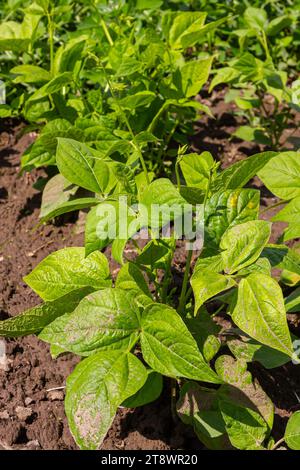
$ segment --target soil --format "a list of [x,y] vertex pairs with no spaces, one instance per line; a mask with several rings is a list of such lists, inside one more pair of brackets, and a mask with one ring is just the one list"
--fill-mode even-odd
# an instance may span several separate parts
[[[32,187],[34,183],[45,176],[43,170],[36,170],[29,174],[20,175],[20,155],[36,136],[30,134],[17,138],[23,124],[5,120],[0,125],[0,269],[1,275],[0,298],[0,320],[13,316],[39,303],[39,298],[22,282],[22,277],[28,273],[48,254],[66,246],[83,246],[83,235],[75,215],[68,216],[58,222],[34,229],[38,221],[41,193]],[[75,356],[68,354],[52,360],[47,345],[32,335],[28,337],[5,341],[6,361],[0,361],[0,449],[77,449],[76,445],[69,431],[63,405],[65,380],[78,361]],[[167,385],[162,397],[153,404],[131,410],[119,409],[113,424],[106,437],[101,449],[118,449],[122,450],[137,449],[161,450],[176,449],[199,449],[203,448],[191,429],[172,417],[170,402],[170,392]],[[264,150],[255,144],[228,139],[238,124],[231,113],[231,105],[224,105],[222,92],[213,95],[212,100],[217,120],[203,119],[197,127],[192,144],[199,150],[208,150],[226,166],[251,154]],[[268,371],[254,363],[252,371],[275,404],[275,419],[274,434],[276,439],[282,436],[287,418],[294,411],[300,408],[300,373],[295,366],[286,366]],[[176,272],[175,282],[180,284],[185,260],[185,253],[182,248],[176,255],[174,268]],[[251,183],[263,190],[263,203],[267,206],[276,202],[257,179]],[[112,260],[108,251],[112,272],[116,274],[118,267]],[[275,241],[282,227],[278,226],[272,235]],[[300,330],[297,322],[292,325],[294,330]]]

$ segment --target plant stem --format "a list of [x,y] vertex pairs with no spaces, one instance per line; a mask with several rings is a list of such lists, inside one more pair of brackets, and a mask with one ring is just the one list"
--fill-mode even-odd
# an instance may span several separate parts
[[53,76],[54,70],[54,30],[53,23],[51,15],[52,14],[48,11],[47,13],[48,25],[49,45],[50,51],[50,72],[51,76]]
[[282,205],[286,203],[288,201],[279,201],[277,202],[272,205],[267,207],[263,210],[262,210],[260,214],[262,215],[263,214],[267,212],[272,209]]
[[148,132],[153,132],[159,119],[163,113],[167,108],[169,106],[169,102],[167,100],[162,106],[155,116],[152,121],[148,127]]
[[282,438],[275,443],[271,449],[272,450],[276,450],[280,445],[281,444],[284,442],[285,442],[284,436],[283,438]]
[[114,45],[114,42],[104,21],[102,17],[100,20],[100,23],[107,39],[111,47]]
[[175,171],[177,186],[178,191],[180,191],[181,187],[181,184],[179,170],[179,162],[177,158],[175,165]]
[[192,259],[193,250],[189,250],[188,252],[186,264],[182,287],[180,296],[178,309],[178,313],[183,314],[183,312],[185,304],[187,288],[189,277],[190,268]]
[[118,108],[119,112],[123,119],[127,127],[130,134],[131,134],[133,145],[138,154],[140,161],[145,177],[146,181],[149,186],[150,182],[150,181],[147,169],[144,158],[143,157],[141,149],[137,141],[130,124],[125,113],[119,103],[117,98],[114,93],[113,88],[110,82],[110,80],[102,63],[100,62],[102,68],[109,88],[113,99],[115,103]]

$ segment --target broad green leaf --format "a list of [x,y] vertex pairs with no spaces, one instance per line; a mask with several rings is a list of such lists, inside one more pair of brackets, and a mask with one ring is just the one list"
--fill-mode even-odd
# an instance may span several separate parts
[[271,276],[271,265],[268,259],[261,257],[263,258],[258,258],[256,262],[249,266],[238,271],[238,276],[247,276],[250,274],[255,272],[265,274]]
[[85,258],[84,248],[80,247],[69,247],[54,252],[49,255],[37,265],[31,273],[24,277],[24,281],[44,300],[49,301],[55,300],[74,290],[84,287],[90,286],[94,289],[100,289],[108,286],[112,283],[109,277],[109,268],[107,259],[102,253],[98,252],[93,253]]
[[141,290],[146,296],[151,296],[147,283],[141,270],[137,265],[131,262],[128,262],[122,266],[118,274],[116,281],[115,286],[121,289],[128,290]]
[[267,258],[273,268],[276,268],[289,271],[300,275],[300,255],[297,251],[290,248],[284,245],[268,244],[262,252],[261,256]]
[[283,240],[286,241],[296,238],[300,237],[300,196],[297,196],[288,203],[282,210],[272,217],[272,221],[281,221],[289,223],[289,227],[284,230]]
[[278,35],[278,33],[284,29],[290,26],[292,22],[292,18],[286,15],[281,15],[283,16],[278,16],[278,17],[271,20],[268,25],[266,30],[267,36],[274,36]]
[[149,105],[156,97],[155,93],[154,93],[150,91],[140,91],[142,92],[138,92],[135,94],[126,96],[126,97],[119,100],[119,104],[120,104],[122,108],[127,109],[133,112],[136,108]]
[[240,329],[259,342],[284,353],[294,358],[292,343],[287,322],[283,296],[282,295],[281,289],[276,281],[267,275],[254,273],[241,280],[239,285],[237,302],[234,310],[232,314],[232,318],[234,322]]
[[260,195],[259,191],[251,189],[245,189],[240,188],[233,190],[220,191],[212,195],[212,196],[208,201],[205,210],[205,232],[207,238],[208,236],[217,246],[226,230],[234,226],[253,220],[257,219],[258,215],[260,200]]
[[18,76],[14,80],[15,83],[31,83],[46,82],[50,81],[51,77],[49,72],[43,68],[38,66],[26,64],[27,65],[20,65],[13,67],[9,72]]
[[82,143],[76,141],[72,139],[62,138],[57,138],[58,142],[56,155],[57,165],[59,170],[65,178],[74,184],[94,192],[99,193],[109,192],[114,187],[116,183],[115,177],[113,173],[113,167],[109,159],[105,159],[101,154]]
[[0,322],[0,336],[11,337],[25,336],[40,331],[59,316],[72,312],[83,298],[91,292],[91,288],[88,287],[74,291],[58,299],[51,302],[46,302],[29,309],[18,315]]
[[173,239],[161,239],[157,240],[151,240],[147,244],[139,254],[136,259],[136,263],[150,268],[152,270],[157,268],[160,269],[166,269],[167,263],[171,260],[174,251],[176,247]]
[[181,81],[182,91],[185,97],[188,98],[197,95],[201,88],[207,81],[210,73],[213,57],[208,57],[210,58],[194,60],[186,62],[180,69],[181,77]]
[[60,317],[45,328],[39,336],[42,340],[63,348],[78,355],[87,356],[91,354],[96,350],[105,350],[110,349],[127,350],[134,345],[138,338],[139,334],[139,310],[135,300],[136,295],[135,292],[123,290],[119,288],[108,288],[92,293],[83,299],[73,313]]
[[152,228],[156,228],[160,227],[183,214],[183,208],[186,202],[172,182],[166,178],[160,178],[155,180],[145,189],[140,197],[140,202],[147,211],[147,220],[145,220]]
[[207,257],[199,257],[196,261],[194,269],[194,275],[199,272],[200,274],[205,270],[207,270],[214,273],[218,273],[222,271],[223,271],[224,268],[222,256],[219,253],[218,255]]
[[264,30],[266,26],[268,19],[268,17],[266,12],[263,8],[247,7],[244,13],[244,19],[247,25],[251,28],[257,30]]
[[59,216],[66,213],[75,211],[91,207],[96,205],[100,202],[95,198],[88,197],[84,198],[79,198],[70,200],[62,203],[55,208],[49,212],[43,217],[41,219],[40,223],[43,223],[51,219]]
[[231,67],[221,67],[221,68],[217,70],[212,80],[209,88],[209,92],[210,92],[218,85],[222,83],[229,83],[236,79],[240,74],[240,72]]
[[221,410],[222,416],[225,422],[226,428],[231,444],[235,447],[242,450],[259,450],[263,449],[262,445],[268,430],[267,425],[259,413],[249,408],[240,406],[227,401],[219,400],[219,406]]
[[180,396],[177,405],[177,412],[180,418],[185,424],[193,426],[195,433],[200,440],[208,449],[215,450],[220,450],[233,449],[228,439],[223,418],[221,413],[218,407],[216,390],[205,388],[194,382],[185,382],[180,390]]
[[247,371],[247,363],[242,360],[236,360],[230,356],[226,355],[222,355],[217,358],[215,364],[216,371],[225,383],[218,391],[218,399],[225,400],[249,408],[260,413],[268,426],[269,432],[272,430],[274,417],[274,406],[271,399],[269,398],[260,385],[257,380],[252,380],[251,373]]
[[26,104],[26,107],[30,106],[31,102],[39,100],[57,92],[61,90],[65,86],[71,82],[73,78],[73,72],[65,72],[53,78],[47,83],[40,88],[32,94]]
[[242,187],[262,169],[273,157],[278,154],[275,152],[264,152],[262,153],[256,154],[244,160],[238,162],[232,165],[228,168],[221,172],[219,176],[212,182],[211,188],[214,193],[220,190],[230,189],[234,189]]
[[300,162],[299,153],[290,151],[278,153],[276,157],[270,160],[258,173],[258,175],[268,189],[275,195],[283,199],[288,200],[300,196]]
[[299,312],[300,310],[300,287],[298,287],[290,294],[285,298],[285,307],[287,312]]
[[61,174],[57,174],[49,180],[45,186],[43,193],[42,198],[40,213],[39,217],[42,218],[44,217],[57,208],[57,207],[66,202],[77,192],[78,186],[76,186],[71,183],[65,178]]
[[296,450],[300,450],[300,411],[297,411],[291,415],[288,421],[285,432],[284,437],[286,443],[290,449]]
[[235,282],[232,278],[217,273],[211,272],[207,269],[207,270],[202,271],[198,269],[191,277],[191,285],[193,289],[195,300],[195,315],[199,309],[204,302],[219,293],[229,289],[237,284]]
[[22,32],[22,25],[14,21],[9,21],[0,23],[0,51],[10,51],[8,50],[14,51],[18,53],[24,51],[26,51],[30,43],[30,37],[24,38]]
[[210,171],[214,163],[213,158],[209,152],[203,152],[199,155],[195,153],[184,155],[180,160],[180,167],[186,182],[187,186],[191,186],[199,188],[203,190],[207,188],[208,181],[210,176]]
[[245,361],[249,363],[256,361],[260,363],[267,369],[271,369],[282,366],[291,360],[289,356],[279,351],[262,344],[248,337],[241,337],[238,339],[230,339],[226,342],[229,348],[233,355],[237,358]]
[[114,351],[101,351],[84,360],[78,364],[67,380],[65,408],[71,432],[76,442],[81,449],[93,450],[98,449],[111,425],[117,409],[126,399],[134,394],[143,386],[147,379],[147,371],[141,362],[131,353],[122,353]]
[[170,29],[169,34],[169,42],[172,48],[182,48],[182,39],[187,35],[194,32],[199,30],[203,25],[205,21],[207,14],[204,12],[179,12],[176,16]]
[[134,408],[138,407],[143,406],[154,401],[159,398],[162,392],[163,388],[163,379],[162,375],[150,369],[147,370],[148,375],[147,379],[143,387],[132,396],[126,399],[121,405],[128,408]]
[[146,308],[143,313],[141,323],[141,344],[143,357],[152,369],[170,377],[184,377],[214,383],[220,383],[221,381],[204,360],[198,349],[195,341],[181,318],[173,308],[162,304],[155,304]]
[[220,247],[223,250],[221,254],[224,262],[224,269],[227,274],[231,274],[254,263],[258,258],[269,239],[271,234],[271,225],[269,222],[261,220],[253,220],[242,224],[236,225],[228,229],[221,238]]
[[194,46],[196,43],[204,39],[207,34],[212,32],[227,20],[227,18],[221,18],[219,19],[211,22],[200,27],[194,28],[196,30],[192,31],[188,31],[184,34],[182,35],[180,40],[182,48],[186,49],[186,48]]

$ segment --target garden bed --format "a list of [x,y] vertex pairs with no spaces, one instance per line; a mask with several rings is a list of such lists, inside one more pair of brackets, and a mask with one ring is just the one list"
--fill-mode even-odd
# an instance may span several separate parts
[[[44,174],[40,169],[20,176],[20,155],[34,137],[28,134],[18,138],[23,124],[5,121],[1,126],[0,143],[0,201],[1,213],[0,228],[1,286],[0,320],[11,317],[38,303],[38,298],[21,279],[27,274],[48,254],[66,246],[82,246],[83,238],[77,216],[66,216],[55,224],[50,223],[35,230],[41,202],[41,193],[33,188],[33,184]],[[70,433],[64,411],[64,386],[66,377],[70,374],[78,360],[74,355],[66,354],[53,361],[50,355],[48,346],[33,335],[19,339],[5,339],[6,349],[6,364],[0,367],[0,449],[77,449]],[[179,419],[173,420],[170,403],[170,390],[166,388],[162,397],[152,404],[136,409],[119,409],[113,424],[100,448],[125,450],[134,449],[199,449],[204,448],[190,428],[183,425]],[[209,150],[225,167],[249,155],[264,150],[256,145],[228,139],[238,124],[230,113],[230,106],[223,104],[222,91],[214,94],[212,105],[217,121],[206,118],[197,124],[197,132],[191,143],[198,150]],[[267,370],[255,363],[249,368],[275,404],[274,438],[280,438],[284,432],[287,420],[291,413],[300,409],[300,375],[296,368],[289,364],[272,370]],[[264,208],[277,201],[256,178],[251,185],[262,190]],[[185,251],[180,249],[175,261],[175,266],[180,283],[182,269],[185,264]],[[299,322],[296,315],[289,315],[292,331],[300,336]],[[281,223],[272,225],[274,240],[282,228]],[[107,251],[113,273],[117,273],[118,267]],[[218,314],[216,321],[223,325],[229,320]],[[277,210],[270,210],[263,218],[269,219]]]

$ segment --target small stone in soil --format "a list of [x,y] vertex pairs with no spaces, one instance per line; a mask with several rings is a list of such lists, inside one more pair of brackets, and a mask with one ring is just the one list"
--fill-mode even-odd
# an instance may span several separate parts
[[5,419],[9,419],[10,415],[9,417],[9,414],[7,410],[3,410],[5,411],[0,412],[0,419],[7,420]]
[[20,420],[24,421],[30,417],[31,417],[33,413],[32,409],[28,407],[28,408],[21,406],[17,406],[15,410],[17,416]]
[[57,391],[49,391],[47,395],[50,400],[53,401],[59,400],[60,401],[64,400],[64,393],[65,392],[56,390]]
[[33,401],[33,399],[29,397],[26,397],[24,403],[25,401],[25,405],[27,406],[30,405]]

